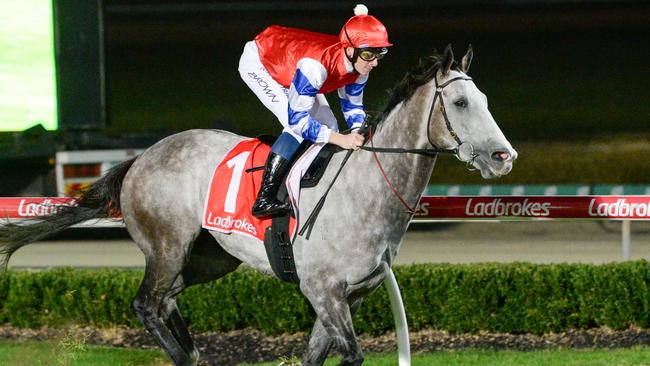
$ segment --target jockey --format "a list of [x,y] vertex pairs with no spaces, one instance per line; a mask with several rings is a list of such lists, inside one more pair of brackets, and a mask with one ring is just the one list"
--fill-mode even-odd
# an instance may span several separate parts
[[[316,143],[333,143],[344,149],[357,149],[364,143],[364,137],[354,131],[360,127],[365,119],[362,97],[370,72],[387,52],[387,47],[391,46],[384,25],[373,16],[368,15],[368,9],[363,5],[357,5],[354,10],[355,15],[346,22],[338,36],[329,35],[274,25],[267,28],[245,45],[239,64],[239,72],[244,81],[268,109],[275,114],[284,128],[282,133],[272,147],[265,166],[262,186],[252,210],[253,216],[262,217],[288,211],[291,204],[278,201],[276,195],[291,165],[291,161],[300,144],[304,139]],[[354,132],[345,135],[339,133],[337,121],[324,95],[337,89],[342,111],[348,127]]]

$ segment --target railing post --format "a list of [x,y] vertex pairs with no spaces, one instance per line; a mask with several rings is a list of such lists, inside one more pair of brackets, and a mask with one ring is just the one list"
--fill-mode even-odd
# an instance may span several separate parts
[[627,261],[631,259],[631,220],[623,220],[621,225],[622,235],[622,256],[624,261]]
[[391,269],[389,269],[384,282],[386,286],[388,293],[395,322],[398,350],[399,366],[411,366],[409,333],[408,328],[405,311],[397,281]]

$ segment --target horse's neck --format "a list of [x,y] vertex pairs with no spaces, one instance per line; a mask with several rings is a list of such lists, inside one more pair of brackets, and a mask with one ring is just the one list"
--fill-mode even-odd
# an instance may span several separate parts
[[[429,109],[433,95],[429,87],[425,86],[416,92],[407,103],[399,103],[380,125],[373,137],[373,146],[380,147],[411,148],[426,148],[428,143],[426,128]],[[366,199],[367,209],[376,212],[390,212],[394,214],[384,216],[389,222],[398,219],[398,226],[407,223],[410,216],[405,213],[406,209],[395,196],[380,172],[372,152],[356,152],[347,176],[350,182],[361,182],[358,186],[361,196],[366,196],[370,193],[377,196]],[[388,179],[412,208],[417,205],[417,201],[427,185],[435,162],[434,158],[413,154],[376,153],[378,158],[386,173]]]
[[[407,210],[394,195],[382,175],[372,153],[365,151],[356,151],[351,156],[332,188],[324,210],[312,237],[327,241],[326,245],[307,240],[302,242],[304,246],[317,245],[309,249],[311,253],[322,253],[324,257],[331,256],[334,249],[337,256],[354,262],[356,267],[348,271],[359,272],[353,275],[365,276],[364,271],[374,269],[379,261],[383,260],[387,250],[391,258],[395,256],[411,217]],[[382,124],[373,137],[375,147],[425,148],[427,143],[426,120],[432,96],[427,90],[414,94],[408,104],[399,103]],[[377,153],[389,179],[410,206],[415,206],[427,184],[435,162],[434,158],[411,154],[391,154]],[[300,200],[301,211],[310,213],[327,188],[327,184],[320,184],[316,190],[306,192]],[[346,153],[335,154],[323,180],[328,183],[333,179]],[[296,250],[297,258],[301,256],[301,250]]]
[[[421,149],[429,147],[427,135],[427,120],[431,101],[433,96],[428,87],[424,86],[406,104],[401,102],[391,114],[382,122],[382,126],[373,138],[374,145],[378,146]],[[413,153],[395,154],[377,154],[387,173],[396,181],[395,186],[405,198],[411,198],[407,202],[414,205],[428,183],[436,159]]]

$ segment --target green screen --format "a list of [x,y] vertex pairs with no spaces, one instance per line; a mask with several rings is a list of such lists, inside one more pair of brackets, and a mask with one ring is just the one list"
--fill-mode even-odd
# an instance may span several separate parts
[[57,130],[57,123],[55,73],[55,63],[53,47],[53,24],[51,0],[0,0],[0,131],[20,131],[40,123],[48,130]]

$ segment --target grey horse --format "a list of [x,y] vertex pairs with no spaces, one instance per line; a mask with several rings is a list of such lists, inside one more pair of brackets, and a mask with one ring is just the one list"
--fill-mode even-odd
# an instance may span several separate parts
[[[79,200],[79,205],[31,224],[8,224],[0,227],[0,250],[6,264],[11,254],[24,245],[52,234],[78,222],[121,212],[126,228],[144,254],[146,265],[144,278],[132,305],[138,318],[176,365],[197,365],[199,355],[174,299],[185,287],[214,280],[234,271],[242,262],[266,274],[273,275],[265,250],[257,240],[245,236],[203,231],[201,227],[204,202],[214,168],[230,149],[245,137],[218,130],[190,130],[173,135],[158,142],[136,158],[116,166],[87,190]],[[352,318],[366,296],[381,284],[397,253],[412,216],[388,186],[389,180],[408,205],[415,205],[428,184],[436,158],[434,154],[385,154],[380,152],[354,151],[333,185],[308,238],[298,235],[293,245],[297,273],[300,279],[300,290],[312,305],[317,317],[302,365],[323,365],[331,347],[336,347],[343,357],[340,365],[361,365],[364,357],[355,336]],[[467,75],[473,52],[470,48],[460,63],[455,62],[451,47],[442,54],[425,58],[394,87],[384,110],[375,118],[376,126],[372,137],[374,146],[416,149],[439,149],[460,150],[462,146],[470,148],[463,160],[486,179],[509,174],[517,154],[502,133],[488,110],[486,98]],[[346,155],[338,152],[333,158],[319,186],[301,192],[299,212],[309,213],[323,194]],[[386,173],[386,178],[378,168],[374,154],[378,156]]]

